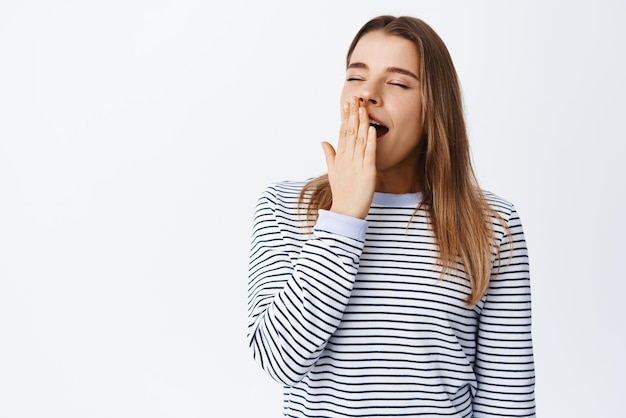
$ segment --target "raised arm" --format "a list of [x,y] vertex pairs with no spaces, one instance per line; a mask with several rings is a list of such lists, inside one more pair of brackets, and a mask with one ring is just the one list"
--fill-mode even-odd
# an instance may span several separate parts
[[312,236],[304,241],[294,215],[298,204],[293,194],[287,199],[269,189],[261,196],[256,207],[250,256],[248,293],[249,341],[254,356],[274,379],[288,385],[298,382],[314,364],[339,324],[351,293],[364,243],[367,214],[373,197],[376,172],[375,164],[376,130],[369,126],[369,118],[361,100],[355,97],[344,104],[337,151],[328,143],[323,143],[333,201],[330,211],[320,210]]
[[254,357],[272,378],[287,385],[292,385],[301,380],[320,355],[329,339],[339,324],[351,293],[359,263],[367,223],[363,220],[321,210],[312,235],[303,242],[295,227],[280,222],[276,216],[293,210],[269,189],[258,200],[255,214],[249,262],[248,307],[248,341]]

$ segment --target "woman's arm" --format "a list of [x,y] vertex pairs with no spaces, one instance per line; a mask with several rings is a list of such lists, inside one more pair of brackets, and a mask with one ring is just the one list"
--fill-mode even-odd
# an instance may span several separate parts
[[479,321],[475,370],[478,382],[477,392],[474,398],[474,417],[535,417],[534,380],[534,367],[531,330],[531,304],[528,253],[520,219],[513,207],[508,223],[512,239],[511,244],[506,234],[502,239],[500,245],[500,268],[496,265],[493,270],[490,285]]
[[302,244],[292,237],[298,233],[277,219],[277,214],[295,210],[295,206],[285,204],[270,187],[258,200],[255,214],[249,262],[248,307],[248,341],[254,357],[272,378],[287,385],[292,385],[301,380],[318,358],[330,337],[338,326],[351,293],[363,247],[366,221],[321,210],[312,236]]

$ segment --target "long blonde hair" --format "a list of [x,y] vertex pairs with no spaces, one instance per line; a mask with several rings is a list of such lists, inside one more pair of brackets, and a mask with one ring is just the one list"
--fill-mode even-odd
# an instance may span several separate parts
[[[439,260],[444,272],[458,268],[460,261],[471,285],[471,292],[466,300],[469,305],[477,304],[488,290],[494,252],[498,253],[491,216],[495,216],[502,223],[502,219],[488,204],[478,184],[472,165],[466,128],[464,120],[460,87],[452,60],[445,44],[432,28],[421,20],[413,17],[379,16],[366,23],[355,36],[349,48],[346,61],[348,65],[357,42],[365,34],[372,31],[379,31],[407,39],[415,43],[420,59],[419,73],[422,91],[424,136],[421,142],[420,159],[415,169],[416,183],[422,187],[423,201],[417,209],[424,208],[428,213],[439,251]],[[307,219],[315,221],[319,209],[329,209],[333,201],[327,174],[307,182],[300,194],[300,204],[309,198],[306,208]]]

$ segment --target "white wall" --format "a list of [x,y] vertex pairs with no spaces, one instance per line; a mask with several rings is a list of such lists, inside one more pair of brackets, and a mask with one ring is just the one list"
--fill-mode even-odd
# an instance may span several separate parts
[[115,0],[97,2],[23,0],[0,3],[0,417],[141,417],[281,416],[281,389],[254,364],[246,346],[246,262],[253,205],[262,188],[270,181],[307,178],[325,171],[320,140],[335,140],[345,52],[354,33],[367,19],[382,13],[415,15],[429,22],[448,44],[462,80],[476,168],[483,186],[514,202],[522,216],[531,252],[538,411],[544,417],[618,417],[624,386],[624,314],[620,304],[626,289],[621,268],[626,256],[624,133],[626,83],[624,53],[626,5],[619,1],[394,1],[238,2]]

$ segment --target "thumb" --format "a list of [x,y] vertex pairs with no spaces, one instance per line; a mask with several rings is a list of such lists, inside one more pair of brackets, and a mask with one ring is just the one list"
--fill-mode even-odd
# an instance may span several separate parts
[[325,156],[327,166],[329,170],[331,169],[334,164],[335,157],[336,153],[334,147],[329,143],[325,141],[321,143]]

